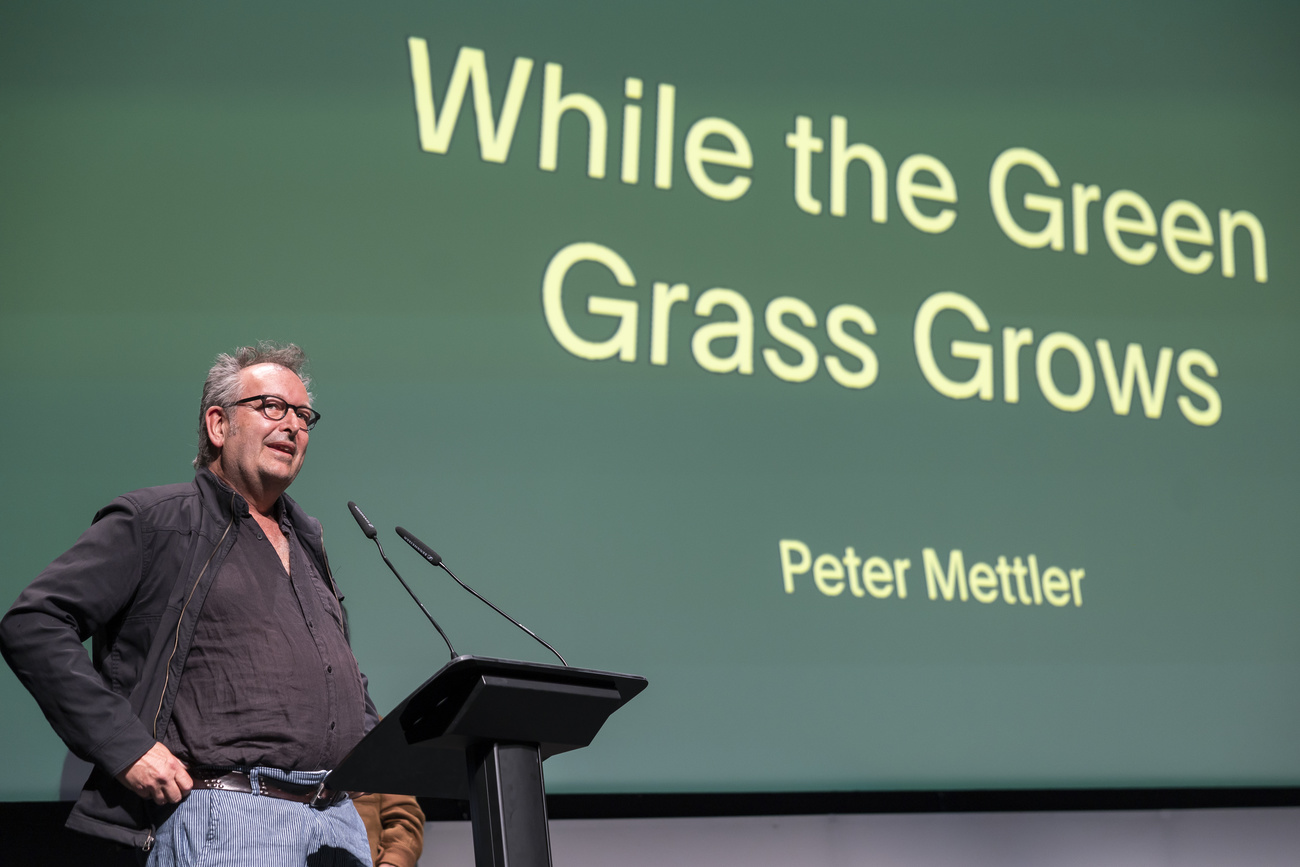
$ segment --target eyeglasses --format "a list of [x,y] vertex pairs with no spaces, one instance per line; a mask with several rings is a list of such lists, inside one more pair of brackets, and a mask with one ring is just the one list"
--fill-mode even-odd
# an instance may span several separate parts
[[[235,401],[235,405],[250,404],[249,408],[259,411],[269,420],[276,421],[283,420],[291,409],[298,419],[302,421],[307,429],[311,430],[321,418],[321,414],[310,407],[292,405],[277,396],[262,394]],[[261,401],[257,406],[250,405],[256,401]]]

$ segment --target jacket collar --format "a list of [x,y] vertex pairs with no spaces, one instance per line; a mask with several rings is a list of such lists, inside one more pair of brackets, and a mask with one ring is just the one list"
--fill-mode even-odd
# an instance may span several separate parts
[[[245,519],[251,515],[245,498],[220,479],[207,467],[200,467],[196,472],[195,479],[204,507],[224,524],[234,519]],[[319,548],[321,535],[318,522],[311,518],[288,494],[282,494],[279,499],[280,506],[288,516],[298,534],[313,542]]]
[[237,516],[245,518],[248,514],[248,508],[244,498],[219,479],[212,471],[205,467],[201,467],[196,470],[195,483],[204,507],[210,514],[224,525]]

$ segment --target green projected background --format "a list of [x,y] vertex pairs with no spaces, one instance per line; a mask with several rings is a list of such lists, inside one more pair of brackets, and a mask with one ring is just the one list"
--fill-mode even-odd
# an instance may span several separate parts
[[[216,353],[261,338],[298,341],[311,354],[321,423],[293,495],[322,520],[375,700],[385,712],[442,664],[446,652],[345,512],[354,498],[381,528],[388,551],[464,652],[545,660],[546,653],[418,560],[390,531],[400,523],[437,548],[456,572],[584,666],[643,673],[652,686],[586,750],[547,762],[552,792],[618,792],[1300,784],[1300,535],[1297,378],[1300,17],[1288,3],[875,4],[317,3],[8,5],[0,14],[0,544],[4,606],[120,492],[190,477],[201,379]],[[65,750],[8,669],[0,673],[0,799],[54,798]]]

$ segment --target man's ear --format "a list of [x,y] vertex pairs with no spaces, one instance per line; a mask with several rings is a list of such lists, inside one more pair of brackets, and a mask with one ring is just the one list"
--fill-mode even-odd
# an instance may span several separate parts
[[219,449],[223,447],[225,438],[229,435],[230,420],[224,408],[216,405],[210,407],[205,411],[204,418],[205,426],[209,440],[212,446]]

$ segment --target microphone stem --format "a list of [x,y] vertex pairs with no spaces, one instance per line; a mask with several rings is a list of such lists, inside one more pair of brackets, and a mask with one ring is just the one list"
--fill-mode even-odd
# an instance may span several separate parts
[[547,642],[521,623],[508,615],[468,585],[463,582],[440,560],[438,565],[461,586],[502,616],[517,626],[553,653],[564,666],[568,667],[567,661]]
[[450,640],[447,635],[407,584],[387,557],[379,541],[376,537],[374,540],[378,548],[382,559],[402,585],[443,639],[449,650],[451,659],[455,659],[457,654]]

